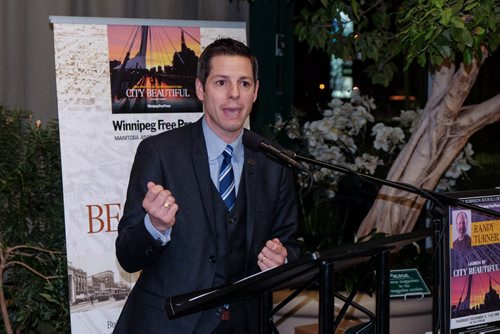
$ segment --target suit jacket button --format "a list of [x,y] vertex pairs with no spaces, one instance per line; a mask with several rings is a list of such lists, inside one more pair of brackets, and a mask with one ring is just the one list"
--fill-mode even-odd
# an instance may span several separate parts
[[215,263],[216,261],[216,257],[212,255],[212,256],[209,257],[208,261],[211,263]]
[[153,251],[152,247],[150,247],[145,250],[145,255],[149,256],[150,255],[151,255]]

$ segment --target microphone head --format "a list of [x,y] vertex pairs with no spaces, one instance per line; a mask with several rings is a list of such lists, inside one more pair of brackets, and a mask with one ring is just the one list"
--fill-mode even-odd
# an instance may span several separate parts
[[292,167],[296,168],[300,171],[308,172],[307,168],[299,162],[295,160],[295,153],[281,148],[270,143],[265,141],[265,139],[253,132],[249,130],[245,130],[242,139],[244,146],[248,148],[266,153],[267,155],[271,157],[287,164]]
[[242,139],[243,145],[249,148],[256,150],[261,150],[260,146],[264,139],[257,134],[256,133],[249,130],[245,130]]

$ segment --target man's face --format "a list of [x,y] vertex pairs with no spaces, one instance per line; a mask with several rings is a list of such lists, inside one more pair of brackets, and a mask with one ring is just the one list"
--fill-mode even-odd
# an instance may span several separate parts
[[457,226],[457,230],[460,236],[462,236],[462,237],[466,234],[467,230],[467,220],[464,214],[458,214],[457,217],[456,222]]
[[240,56],[215,56],[211,61],[210,71],[204,88],[200,81],[196,78],[196,91],[198,98],[202,101],[206,120],[209,127],[220,137],[228,143],[233,142],[239,135],[257,97],[258,88],[259,82],[254,80],[252,67],[250,59]]

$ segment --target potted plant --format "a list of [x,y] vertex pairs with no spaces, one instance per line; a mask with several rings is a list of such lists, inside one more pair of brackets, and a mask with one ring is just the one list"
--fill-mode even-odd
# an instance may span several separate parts
[[51,123],[44,127],[38,122],[34,122],[28,112],[20,110],[12,110],[0,106],[0,194],[0,272],[2,280],[0,286],[0,304],[5,333],[36,332],[69,332],[69,316],[67,300],[67,269],[66,265],[60,156],[57,123]]

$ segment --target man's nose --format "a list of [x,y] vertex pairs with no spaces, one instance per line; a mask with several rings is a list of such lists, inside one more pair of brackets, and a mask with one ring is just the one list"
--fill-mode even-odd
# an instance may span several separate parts
[[233,99],[238,98],[240,94],[240,92],[238,84],[231,84],[229,91],[229,97]]

